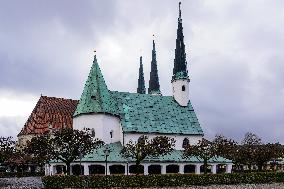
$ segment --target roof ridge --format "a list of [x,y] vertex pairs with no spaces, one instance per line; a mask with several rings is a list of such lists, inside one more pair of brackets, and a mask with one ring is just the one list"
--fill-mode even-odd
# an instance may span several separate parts
[[78,101],[80,100],[68,98],[59,97],[51,96],[42,95],[40,96],[44,98],[49,98],[50,99],[51,98],[58,99],[67,100]]

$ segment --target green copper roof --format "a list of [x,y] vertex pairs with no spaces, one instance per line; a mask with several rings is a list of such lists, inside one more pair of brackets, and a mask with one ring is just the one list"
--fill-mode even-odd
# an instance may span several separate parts
[[[84,162],[105,162],[105,158],[104,149],[107,147],[110,151],[108,158],[108,162],[135,162],[135,160],[128,158],[123,158],[121,154],[120,153],[122,149],[122,146],[120,142],[115,142],[117,143],[112,143],[101,147],[101,148],[95,150],[91,153],[88,154],[83,157],[81,161]],[[180,150],[174,150],[169,154],[164,156],[160,156],[155,158],[151,158],[147,157],[143,162],[183,162],[197,163],[201,163],[201,159],[198,158],[193,156],[187,159],[183,158],[183,152]],[[224,163],[230,163],[233,161],[224,158],[222,157],[216,157],[209,160],[209,163],[215,163],[213,162]],[[77,162],[80,160],[76,160]]]
[[120,116],[123,132],[153,133],[176,134],[182,134],[203,135],[203,132],[201,128],[195,113],[190,102],[189,102],[187,107],[182,107],[176,102],[172,96],[163,96],[144,94],[111,91],[112,99],[116,99],[117,107],[117,112]]
[[150,94],[161,94],[160,89],[159,79],[158,74],[157,64],[156,55],[155,45],[155,41],[153,40],[152,58],[151,63],[151,67],[150,76],[148,92]]
[[74,115],[75,116],[82,114],[91,113],[107,113],[114,114],[116,108],[114,104],[114,102],[110,93],[106,85],[102,74],[98,64],[97,60],[95,55],[93,63],[82,94],[79,103],[75,112]]
[[143,69],[142,56],[140,56],[140,60],[139,75],[138,84],[137,93],[145,94],[146,92],[145,84],[144,75]]
[[181,15],[180,2],[179,5],[179,12],[178,25],[176,43],[175,55],[173,73],[172,80],[185,79],[189,78],[188,77],[187,64],[186,57],[184,40],[182,22]]
[[180,71],[182,72],[177,72],[175,75],[174,80],[185,79],[187,79],[188,81],[189,78],[186,72],[184,72]]
[[92,67],[91,69],[74,116],[78,116],[82,114],[97,113],[102,113],[111,114],[119,117],[121,122],[123,132],[150,133],[172,134],[203,135],[203,133],[193,108],[190,102],[188,102],[188,106],[184,107],[180,106],[174,99],[172,96],[165,96],[145,94],[123,92],[109,91],[106,85],[95,55]]

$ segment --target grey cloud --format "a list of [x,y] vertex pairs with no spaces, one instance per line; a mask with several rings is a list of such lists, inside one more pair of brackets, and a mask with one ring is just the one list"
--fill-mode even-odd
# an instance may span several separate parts
[[[133,64],[138,63],[139,49],[143,48],[146,84],[148,81],[151,46],[151,31],[157,35],[157,58],[162,92],[167,95],[171,94],[170,78],[172,73],[176,33],[177,9],[178,1],[90,1],[31,1],[10,1],[2,2],[0,8],[0,89],[37,94],[43,93],[52,96],[79,98],[82,89],[92,60],[86,52],[100,44],[106,39],[112,37],[117,41],[121,41],[121,59],[104,61],[107,57],[98,57],[106,81],[112,90],[120,90],[135,91],[138,69],[134,70]],[[212,137],[217,133],[222,133],[239,141],[247,131],[255,132],[267,141],[279,141],[284,143],[282,131],[284,121],[282,114],[284,106],[283,68],[283,36],[284,28],[281,24],[283,19],[283,1],[248,1],[220,1],[186,1],[182,2],[182,13],[188,63],[191,80],[190,87],[191,100],[207,137]],[[13,120],[0,119],[1,129],[12,128]],[[132,32],[146,29],[147,33],[139,35]],[[113,54],[111,47],[107,46],[108,54]],[[130,54],[136,52],[128,46],[137,48],[137,55]],[[145,40],[149,40],[149,45],[143,46]]]

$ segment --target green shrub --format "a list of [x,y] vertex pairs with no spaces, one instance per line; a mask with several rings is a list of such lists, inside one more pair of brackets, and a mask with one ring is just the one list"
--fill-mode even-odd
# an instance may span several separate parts
[[259,183],[284,182],[284,173],[270,172],[261,172],[257,173],[246,173],[218,174],[196,175],[182,175],[178,174],[174,175],[151,175],[145,176],[141,175],[135,176],[137,175],[125,176],[127,175],[105,176],[47,176],[43,177],[43,183],[46,188],[94,188],[129,187],[129,188],[136,187],[161,187],[180,186],[201,185],[224,184],[234,184],[247,183],[245,184]]

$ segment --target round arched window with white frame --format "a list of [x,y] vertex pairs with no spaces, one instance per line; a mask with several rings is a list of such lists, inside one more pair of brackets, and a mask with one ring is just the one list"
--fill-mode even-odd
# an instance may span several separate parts
[[182,145],[183,148],[186,148],[190,143],[188,138],[184,138]]

